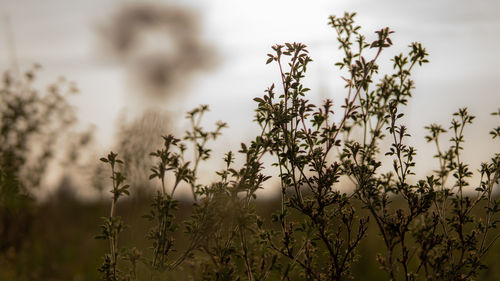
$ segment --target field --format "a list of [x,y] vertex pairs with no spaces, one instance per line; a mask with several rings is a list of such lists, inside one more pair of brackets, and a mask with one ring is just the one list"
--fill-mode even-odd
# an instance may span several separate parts
[[[109,202],[87,204],[68,198],[54,198],[53,200],[37,206],[27,214],[16,214],[16,219],[19,227],[23,227],[22,237],[16,230],[16,243],[19,249],[6,249],[0,261],[0,274],[3,280],[44,280],[49,281],[62,280],[101,280],[97,270],[101,262],[101,258],[106,250],[106,242],[94,239],[100,224],[99,217],[107,214],[109,207]],[[134,226],[123,233],[122,238],[122,246],[132,245],[146,249],[148,246],[144,239],[146,232],[152,225],[141,216],[146,213],[149,207],[149,201],[144,198],[134,198],[122,202],[120,206],[120,214],[127,223]],[[371,232],[360,246],[359,254],[360,258],[353,266],[354,280],[386,280],[387,276],[381,269],[375,259],[375,254],[384,252],[384,248],[380,246],[382,241],[376,232]],[[490,251],[484,260],[489,267],[475,280],[498,280],[500,276],[500,268],[494,265],[500,258],[500,245],[496,244]],[[266,200],[258,203],[257,212],[264,218],[270,219],[271,213],[276,211],[279,207],[279,201]],[[189,267],[185,270],[179,270],[172,274],[176,280],[189,280]],[[179,214],[189,214],[191,210],[189,202],[181,204]],[[176,239],[185,244],[182,233],[178,233]],[[144,275],[140,280],[148,280],[148,274]]]
[[[0,280],[94,280],[117,281],[162,280],[247,280],[251,281],[292,280],[338,281],[343,280],[451,280],[455,281],[500,280],[500,248],[498,227],[500,168],[500,126],[479,122],[481,130],[472,130],[479,120],[468,107],[458,108],[446,122],[424,124],[425,136],[415,136],[407,125],[408,105],[414,96],[415,84],[412,74],[425,68],[429,61],[427,49],[419,42],[410,43],[403,52],[385,55],[393,46],[394,31],[386,26],[367,36],[356,22],[356,13],[346,13],[340,16],[332,15],[327,18],[342,57],[335,62],[345,96],[341,101],[328,97],[315,104],[306,79],[313,59],[306,44],[295,42],[272,45],[264,63],[275,67],[277,80],[247,102],[254,107],[253,125],[257,130],[250,140],[230,139],[232,150],[225,150],[222,159],[214,159],[215,150],[227,149],[228,140],[220,141],[229,124],[221,121],[207,127],[210,105],[202,104],[187,112],[182,134],[173,133],[170,121],[182,118],[158,111],[137,109],[143,116],[119,124],[111,152],[97,156],[92,128],[82,129],[70,100],[78,91],[76,83],[61,78],[43,89],[36,83],[41,67],[37,64],[22,73],[17,69],[4,72],[0,92]],[[102,29],[103,34],[114,36],[115,52],[127,64],[141,59],[130,54],[134,39],[123,26],[139,30],[145,26],[165,25],[172,29],[180,55],[144,64],[152,69],[136,74],[153,102],[160,102],[167,91],[183,91],[184,77],[211,65],[211,49],[200,41],[195,16],[186,10],[153,4],[128,6],[115,19],[117,24]],[[480,114],[499,121],[500,109],[493,99]],[[433,152],[417,150],[417,137],[425,140]],[[261,195],[264,188],[276,188],[276,197]],[[472,147],[482,162],[477,164],[468,156]],[[85,198],[79,188],[98,195]],[[418,112],[414,118],[427,117],[428,113]],[[480,147],[469,146],[470,137]],[[58,182],[48,180],[58,174]],[[430,159],[422,161],[421,153]]]

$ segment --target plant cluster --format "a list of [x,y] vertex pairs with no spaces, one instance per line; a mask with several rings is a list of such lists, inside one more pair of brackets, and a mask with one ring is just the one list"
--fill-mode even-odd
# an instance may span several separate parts
[[78,92],[74,84],[61,78],[56,82],[48,86],[46,91],[40,91],[35,86],[36,75],[41,66],[35,64],[33,68],[21,73],[5,71],[0,82],[0,254],[1,260],[6,259],[6,265],[22,264],[17,255],[27,244],[27,237],[31,231],[33,215],[33,192],[42,185],[43,178],[46,174],[50,164],[60,157],[71,158],[66,155],[72,156],[74,161],[80,148],[68,149],[59,146],[60,138],[70,132],[76,120],[73,110],[67,99],[71,95]]
[[[342,280],[352,278],[352,268],[359,257],[359,248],[369,229],[375,229],[385,250],[374,257],[391,280],[472,280],[485,266],[481,260],[500,235],[496,229],[496,215],[500,209],[500,201],[493,196],[494,187],[499,183],[500,153],[494,153],[491,160],[480,166],[480,182],[474,186],[470,181],[473,174],[468,164],[463,161],[464,130],[475,118],[464,108],[455,113],[448,129],[436,124],[428,126],[427,141],[436,145],[439,168],[431,175],[419,180],[414,171],[416,150],[410,143],[409,129],[401,124],[402,109],[411,97],[414,86],[411,74],[415,67],[427,63],[427,53],[420,43],[412,43],[407,54],[394,55],[392,74],[381,75],[378,63],[381,53],[392,45],[390,28],[384,28],[376,32],[376,39],[369,43],[354,21],[355,14],[346,13],[343,17],[330,16],[329,23],[336,32],[344,57],[336,65],[343,71],[347,96],[342,106],[343,114],[340,121],[334,122],[333,100],[326,100],[319,106],[312,104],[306,97],[310,89],[303,84],[308,65],[312,61],[304,44],[294,43],[273,46],[266,62],[278,65],[281,79],[279,88],[272,84],[262,97],[254,98],[257,107],[254,121],[261,127],[260,134],[248,144],[242,143],[237,155],[230,150],[224,158],[225,168],[215,173],[221,178],[208,186],[198,183],[197,169],[200,163],[210,158],[207,142],[218,137],[225,124],[219,122],[214,131],[207,132],[200,125],[201,116],[209,109],[205,105],[187,113],[192,127],[181,140],[169,135],[164,137],[164,146],[151,154],[156,160],[150,179],[159,179],[161,186],[153,200],[150,213],[144,216],[154,224],[147,237],[151,242],[151,251],[142,253],[136,249],[117,251],[118,234],[123,229],[122,222],[114,216],[117,198],[128,193],[121,174],[114,171],[114,163],[119,163],[114,153],[101,160],[111,164],[113,183],[112,215],[104,220],[102,237],[110,241],[110,254],[105,256],[102,270],[104,280],[138,280],[135,262],[140,261],[148,270],[152,279],[159,279],[180,268],[191,268],[191,278],[198,280]],[[262,157],[271,155],[281,187],[280,209],[269,218],[256,215],[256,193],[270,177]],[[193,196],[193,211],[189,219],[180,223],[175,217],[177,202],[173,192],[182,187],[189,187]],[[188,238],[187,246],[179,249],[173,236],[181,227]],[[131,262],[130,273],[118,274],[117,265],[120,259]],[[392,171],[385,172],[381,161],[385,158],[392,160]],[[447,133],[451,134],[449,148],[443,148],[441,137]],[[234,157],[242,157],[243,163],[240,168],[234,166]],[[188,162],[186,154],[193,145],[194,159]],[[380,148],[383,141],[392,143],[387,152]],[[499,138],[500,127],[491,131],[492,138]],[[479,216],[473,215],[473,209],[483,208]]]

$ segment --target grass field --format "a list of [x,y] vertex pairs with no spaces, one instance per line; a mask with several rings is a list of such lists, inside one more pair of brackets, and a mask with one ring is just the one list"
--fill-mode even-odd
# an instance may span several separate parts
[[[109,208],[109,202],[84,203],[66,198],[59,198],[37,205],[28,211],[18,213],[12,218],[17,225],[24,228],[24,232],[15,232],[20,244],[18,249],[6,249],[0,256],[0,279],[5,280],[42,280],[46,281],[87,280],[100,280],[97,269],[101,262],[101,258],[106,249],[106,241],[94,239],[99,230],[100,221],[99,217],[107,215]],[[147,198],[131,198],[119,203],[119,212],[126,224],[134,226],[124,231],[121,236],[121,245],[127,247],[132,245],[146,250],[149,246],[144,238],[151,225],[147,220],[141,217],[149,208],[149,202]],[[353,265],[354,280],[388,280],[387,274],[380,269],[375,257],[376,253],[384,251],[381,239],[375,231],[371,231],[360,245],[358,261]],[[500,268],[496,265],[500,259],[500,244],[497,243],[486,256],[485,263],[490,267],[484,271],[477,280],[491,281],[500,279]],[[272,200],[258,201],[257,212],[269,222],[272,213],[279,208],[279,202]],[[187,266],[172,273],[174,280],[189,280],[190,268]],[[178,220],[187,217],[191,210],[191,203],[185,202],[180,204]],[[186,242],[180,229],[176,238],[180,248]],[[147,276],[139,276],[139,280],[150,280]],[[145,273],[144,267],[140,265],[139,272]]]

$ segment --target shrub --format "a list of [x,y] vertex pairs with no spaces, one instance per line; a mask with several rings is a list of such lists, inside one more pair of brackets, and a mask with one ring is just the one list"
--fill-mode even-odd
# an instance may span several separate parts
[[[72,126],[77,121],[72,108],[67,100],[68,96],[78,92],[74,84],[62,79],[48,86],[46,91],[39,90],[35,85],[36,75],[39,70],[40,66],[36,65],[21,75],[7,71],[3,72],[2,79],[0,83],[0,272],[4,278],[20,280],[23,275],[33,279],[36,274],[36,269],[32,267],[29,274],[24,274],[22,269],[36,262],[34,255],[26,254],[32,245],[31,236],[33,232],[33,226],[37,216],[34,200],[34,194],[42,185],[44,177],[51,164],[62,158],[68,159],[67,167],[74,166],[79,154],[90,138],[89,133],[75,133]],[[78,135],[79,145],[61,145],[61,139],[70,134],[74,137]]]
[[[410,75],[414,68],[428,62],[426,50],[418,43],[411,43],[408,54],[399,54],[392,59],[393,67],[392,73],[381,76],[378,62],[381,53],[392,45],[390,28],[384,28],[376,32],[377,39],[368,43],[353,20],[355,15],[347,13],[342,17],[330,16],[329,23],[335,30],[344,56],[336,65],[347,73],[344,78],[347,95],[342,106],[343,114],[339,122],[334,122],[333,100],[326,100],[319,107],[306,100],[308,89],[302,82],[311,59],[304,44],[294,43],[273,46],[266,63],[277,63],[281,79],[279,87],[272,84],[262,97],[254,98],[257,107],[254,121],[261,127],[261,133],[248,144],[242,143],[237,155],[229,150],[224,159],[225,169],[216,172],[221,179],[209,185],[198,183],[197,169],[200,162],[210,158],[209,140],[215,140],[226,125],[218,122],[215,131],[207,131],[200,126],[199,120],[209,107],[202,106],[188,113],[192,128],[182,140],[170,135],[163,137],[164,146],[151,154],[157,161],[149,179],[161,181],[161,188],[153,200],[150,213],[145,216],[154,223],[147,237],[151,242],[151,251],[125,250],[117,251],[118,235],[123,228],[121,220],[113,215],[118,198],[128,192],[122,175],[116,171],[116,153],[100,160],[111,164],[114,183],[111,215],[104,219],[102,238],[109,240],[110,254],[105,256],[102,270],[104,280],[137,280],[137,261],[142,263],[153,279],[159,279],[183,268],[191,267],[191,278],[198,280],[342,280],[352,278],[352,267],[359,257],[359,246],[371,228],[377,232],[385,249],[374,257],[391,280],[472,280],[485,266],[481,260],[498,238],[495,215],[499,211],[500,201],[493,198],[493,187],[498,184],[500,153],[494,153],[491,160],[480,166],[480,182],[476,185],[469,183],[473,174],[468,164],[463,162],[464,129],[475,119],[464,107],[454,114],[448,130],[437,124],[428,125],[427,141],[436,144],[439,169],[423,179],[414,174],[416,149],[410,145],[409,131],[401,122],[401,109],[411,97],[414,85]],[[269,217],[256,215],[256,193],[270,177],[262,159],[266,155],[272,155],[280,183],[281,197],[279,210]],[[189,219],[179,222],[174,216],[179,203],[174,197],[175,190],[189,186],[193,196],[193,210]],[[189,241],[181,248],[174,239],[181,223]],[[446,133],[451,133],[450,148],[444,149],[440,138]],[[383,158],[393,160],[392,171],[383,173]],[[383,151],[379,144],[386,139],[392,142],[389,151]],[[189,162],[186,152],[192,144],[195,158]],[[234,167],[235,156],[244,159],[241,167]],[[345,188],[343,178],[352,181],[352,189]],[[493,138],[499,137],[499,127],[490,132]],[[174,185],[167,189],[166,182]]]

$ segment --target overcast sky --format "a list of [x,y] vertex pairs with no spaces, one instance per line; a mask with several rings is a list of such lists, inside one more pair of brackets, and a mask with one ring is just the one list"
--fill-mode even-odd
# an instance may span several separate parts
[[[493,0],[473,1],[464,0],[412,1],[381,0],[283,1],[257,0],[249,1],[211,0],[165,2],[191,6],[199,16],[202,26],[202,36],[215,47],[220,59],[214,70],[197,76],[183,94],[183,102],[161,104],[168,111],[181,113],[176,124],[181,127],[183,112],[205,102],[212,107],[211,120],[221,119],[228,122],[231,128],[226,131],[225,148],[237,149],[241,138],[249,139],[255,132],[251,124],[254,106],[251,100],[277,79],[277,69],[272,65],[265,65],[266,55],[273,44],[297,41],[308,44],[313,60],[307,86],[313,89],[314,100],[327,96],[341,102],[345,94],[339,74],[332,64],[339,59],[334,31],[326,25],[329,14],[342,15],[345,11],[358,12],[357,21],[370,37],[375,30],[388,26],[397,32],[393,36],[394,47],[382,60],[402,51],[413,41],[421,42],[428,50],[431,62],[413,73],[416,86],[415,96],[407,110],[407,124],[412,134],[422,142],[415,144],[425,158],[432,156],[431,147],[423,143],[424,126],[432,122],[448,124],[451,114],[459,107],[467,106],[472,114],[478,116],[476,126],[468,132],[472,150],[469,156],[477,165],[481,157],[484,161],[493,152],[480,149],[486,144],[496,145],[488,140],[488,130],[496,124],[489,114],[500,107],[500,95],[498,86],[500,58],[498,47],[500,43],[500,1]],[[78,109],[79,118],[83,124],[96,124],[97,137],[105,152],[112,143],[116,120],[124,108],[134,108],[134,104],[126,97],[131,95],[123,64],[114,63],[100,50],[98,29],[125,1],[87,0],[83,1],[53,0],[0,0],[0,65],[3,70],[9,66],[11,54],[8,44],[8,31],[12,30],[16,56],[22,69],[36,62],[44,66],[40,78],[42,84],[51,82],[61,75],[77,82],[82,94],[72,101]],[[419,168],[424,171],[429,166]]]

